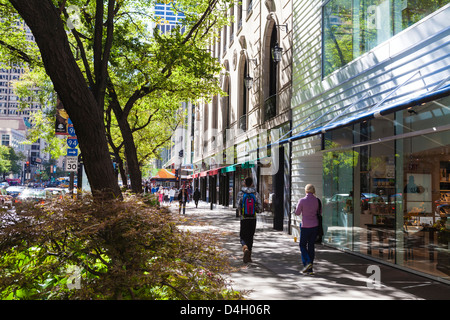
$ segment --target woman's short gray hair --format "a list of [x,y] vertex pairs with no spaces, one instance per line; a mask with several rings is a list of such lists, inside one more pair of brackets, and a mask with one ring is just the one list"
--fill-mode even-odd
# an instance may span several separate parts
[[311,193],[315,194],[315,187],[311,184],[307,184],[305,187],[305,192],[307,193]]

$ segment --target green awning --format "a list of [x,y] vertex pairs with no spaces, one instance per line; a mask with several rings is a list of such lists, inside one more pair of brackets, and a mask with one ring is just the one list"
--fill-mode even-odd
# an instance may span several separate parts
[[221,173],[233,172],[236,171],[236,165],[230,165],[232,166],[228,166],[221,169]]
[[234,172],[236,171],[236,166],[241,165],[242,168],[245,169],[252,168],[255,166],[256,162],[256,160],[251,160],[253,161],[249,161],[232,165],[222,168],[221,169],[221,173]]
[[253,168],[255,166],[255,162],[257,161],[249,161],[242,163],[241,166],[243,169]]

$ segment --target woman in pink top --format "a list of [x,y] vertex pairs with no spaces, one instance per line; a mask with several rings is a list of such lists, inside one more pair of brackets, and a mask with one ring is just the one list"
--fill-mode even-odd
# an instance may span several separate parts
[[304,273],[313,274],[313,263],[315,255],[315,242],[318,232],[319,223],[318,214],[322,214],[320,205],[319,204],[320,200],[315,197],[315,188],[311,183],[305,186],[306,196],[299,200],[295,213],[297,215],[302,215],[300,239],[300,245],[301,256],[304,267],[302,271]]

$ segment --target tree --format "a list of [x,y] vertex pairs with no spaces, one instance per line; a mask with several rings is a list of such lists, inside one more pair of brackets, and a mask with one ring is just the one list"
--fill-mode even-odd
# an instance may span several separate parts
[[9,171],[11,168],[11,161],[9,158],[10,152],[8,147],[1,145],[0,146],[0,172],[4,173]]
[[[175,131],[183,117],[180,113],[178,104],[172,108],[167,105],[160,106],[161,100],[155,99],[151,105],[152,107],[144,112],[138,108],[134,108],[128,117],[128,121],[133,137],[133,145],[136,149],[136,153],[138,162],[139,172],[140,174],[147,160],[157,157],[160,148],[169,144],[173,133]],[[127,181],[128,177],[125,171],[125,158],[123,150],[125,144],[110,107],[105,113],[108,142],[113,151],[122,181]],[[137,179],[142,179],[138,176]]]
[[4,180],[7,173],[18,174],[22,172],[21,161],[25,160],[26,158],[24,154],[20,152],[16,153],[14,149],[11,147],[0,145],[0,174],[1,172]]
[[[196,98],[200,95],[211,95],[218,90],[217,80],[214,76],[221,68],[204,48],[215,30],[227,21],[216,12],[219,0],[178,0],[174,9],[185,12],[184,33],[177,29],[169,35],[157,35],[150,41],[148,27],[143,21],[140,8],[150,7],[156,2],[151,0],[107,1],[55,1],[47,0],[41,1],[9,0],[34,34],[42,59],[33,59],[21,48],[9,48],[7,44],[1,44],[23,60],[43,64],[76,129],[87,175],[93,191],[108,191],[111,197],[120,196],[110,158],[103,119],[105,109],[111,108],[121,133],[133,191],[141,191],[141,176],[137,152],[133,135],[133,130],[128,121],[132,110],[139,105],[144,115],[154,98],[162,95],[163,91],[175,93],[173,101]],[[222,3],[229,3],[233,0],[226,0]]]
[[[107,76],[107,62],[109,58],[109,52],[107,48],[103,51],[103,28],[99,28],[97,35],[93,42],[96,57],[94,77],[92,79],[94,86],[89,86],[73,55],[67,36],[65,25],[61,16],[61,10],[51,0],[10,0],[11,3],[32,31],[41,55],[43,65],[76,129],[80,148],[83,154],[86,172],[90,183],[93,194],[97,197],[113,198],[120,197],[121,193],[115,177],[106,139],[103,118],[104,95]],[[103,24],[104,13],[102,1],[98,1],[98,18],[96,24]],[[108,31],[112,32],[111,6],[110,5],[106,19],[108,26]],[[107,42],[112,40],[110,35]],[[112,4],[116,1],[108,1]]]
[[[120,129],[130,177],[132,190],[138,193],[142,191],[141,163],[139,159],[135,138],[137,132],[146,129],[159,113],[173,115],[181,102],[215,94],[220,91],[217,78],[213,76],[220,71],[220,66],[204,48],[213,35],[210,31],[212,26],[216,24],[219,26],[227,21],[218,19],[214,14],[218,1],[203,1],[179,0],[174,8],[185,12],[186,19],[182,27],[174,28],[171,33],[162,35],[157,32],[153,32],[153,38],[139,15],[133,14],[127,14],[127,18],[116,21],[115,26],[117,33],[111,49],[111,55],[107,91],[109,102],[108,110],[109,120],[112,112]],[[169,140],[167,135],[158,146]],[[138,124],[137,118],[145,119]],[[117,147],[111,146],[117,154]]]

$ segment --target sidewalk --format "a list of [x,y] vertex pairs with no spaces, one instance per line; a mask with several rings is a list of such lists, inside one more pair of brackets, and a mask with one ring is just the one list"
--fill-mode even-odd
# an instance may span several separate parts
[[[234,289],[242,291],[249,291],[247,298],[251,300],[352,300],[450,300],[450,286],[433,280],[329,247],[321,245],[316,246],[315,272],[314,276],[300,274],[301,266],[298,242],[294,242],[293,237],[282,232],[273,230],[271,221],[262,218],[258,219],[252,256],[253,263],[246,264],[242,263],[242,253],[239,241],[239,219],[235,217],[235,209],[225,208],[217,205],[214,210],[210,210],[210,204],[201,201],[197,209],[192,201],[186,208],[186,218],[201,222],[198,226],[188,226],[191,231],[211,232],[217,234],[218,244],[229,252],[230,260],[233,266],[239,267],[239,271],[232,273],[230,277]],[[381,283],[379,287],[369,288],[368,283],[369,277],[374,273],[367,271],[369,266],[376,266],[380,268]],[[173,204],[170,208],[173,212],[178,214],[178,204]]]

